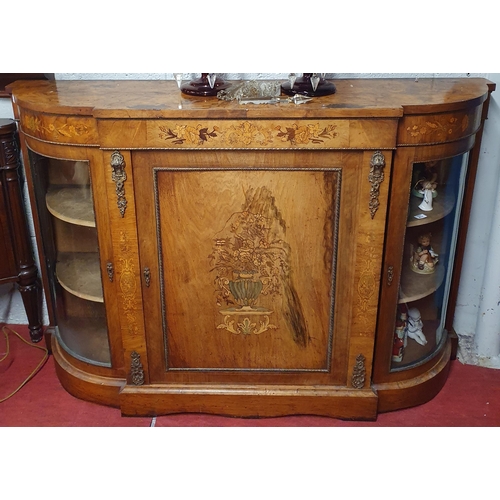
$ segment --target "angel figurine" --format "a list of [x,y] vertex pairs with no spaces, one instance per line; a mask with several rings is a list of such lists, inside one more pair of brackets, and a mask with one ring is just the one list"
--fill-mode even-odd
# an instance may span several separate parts
[[438,176],[436,166],[437,162],[428,162],[424,164],[424,170],[415,184],[413,192],[415,196],[423,198],[423,200],[419,206],[422,211],[433,211],[432,201],[437,195],[437,178]]
[[423,211],[432,211],[433,207],[433,192],[435,192],[435,186],[433,189],[433,183],[427,182],[422,185],[423,198],[422,202],[418,206],[418,208]]

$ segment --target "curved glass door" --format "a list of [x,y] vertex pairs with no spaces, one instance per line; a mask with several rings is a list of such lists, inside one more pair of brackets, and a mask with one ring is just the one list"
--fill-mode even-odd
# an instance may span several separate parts
[[88,162],[47,158],[30,151],[30,160],[35,181],[36,200],[42,235],[42,241],[51,289],[51,296],[58,338],[62,347],[78,359],[94,364],[107,366],[111,365],[98,247],[97,232],[93,204]]
[[456,157],[424,163],[415,163],[413,167],[412,182],[404,245],[404,250],[393,344],[391,371],[396,371],[413,367],[426,361],[437,351],[445,340],[444,329],[448,296],[450,288],[459,217],[463,193],[468,154],[464,154]]

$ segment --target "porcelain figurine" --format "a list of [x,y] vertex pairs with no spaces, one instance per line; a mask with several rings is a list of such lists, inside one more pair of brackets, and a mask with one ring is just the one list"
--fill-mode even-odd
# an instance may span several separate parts
[[419,345],[427,345],[427,340],[423,332],[423,323],[421,319],[420,311],[416,308],[410,308],[408,311],[408,321],[407,336],[412,339],[416,341]]
[[420,174],[414,186],[413,193],[414,195],[424,199],[418,207],[423,211],[432,211],[433,208],[432,201],[437,195],[437,178],[438,176],[436,166],[438,162],[428,162],[424,164],[424,170]]
[[421,274],[431,274],[435,272],[435,267],[439,260],[439,256],[433,249],[431,245],[431,233],[423,233],[418,238],[418,245],[415,251],[412,251],[411,262],[411,267],[414,272]]
[[407,314],[405,311],[398,309],[396,323],[395,327],[393,348],[392,359],[395,362],[400,362],[403,360],[406,344],[407,346],[407,330],[408,326],[407,319]]
[[431,186],[431,183],[425,183],[423,186],[423,199],[421,203],[419,204],[418,208],[423,211],[432,211],[433,207],[433,192],[434,192]]

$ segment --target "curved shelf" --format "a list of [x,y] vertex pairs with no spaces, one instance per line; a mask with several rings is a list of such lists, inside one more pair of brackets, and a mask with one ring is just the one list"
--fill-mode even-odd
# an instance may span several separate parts
[[445,270],[444,266],[437,264],[435,273],[426,275],[416,273],[411,269],[409,264],[406,264],[403,269],[400,285],[400,292],[399,303],[407,303],[421,299],[435,292],[440,287],[444,280],[445,274]]
[[56,265],[56,275],[59,282],[64,289],[70,293],[80,298],[95,302],[104,302],[103,296],[99,257],[97,253],[60,253],[58,261]]
[[91,190],[89,186],[81,186],[77,187],[67,187],[51,189],[46,193],[46,205],[49,212],[55,217],[66,222],[87,227],[96,227]]
[[[429,224],[443,218],[451,212],[455,205],[455,197],[451,194],[442,195],[439,194],[433,201],[433,210],[428,212],[423,211],[417,207],[422,203],[422,199],[412,195],[410,201],[410,205],[408,217],[407,227],[419,226]],[[421,214],[427,215],[425,218],[414,218]]]

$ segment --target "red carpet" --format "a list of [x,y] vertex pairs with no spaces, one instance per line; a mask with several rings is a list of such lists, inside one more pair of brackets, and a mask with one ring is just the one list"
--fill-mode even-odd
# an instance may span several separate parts
[[[156,427],[458,427],[500,427],[500,370],[464,365],[455,360],[451,367],[449,378],[443,390],[431,401],[418,407],[379,415],[376,422],[354,422],[314,416],[298,416],[257,419],[243,419],[201,414],[188,414],[159,416],[154,423]],[[56,377],[53,360],[50,356],[42,369],[23,387],[13,396],[0,404],[0,427],[149,427],[153,423],[151,418],[140,418],[122,417],[118,409],[110,408],[76,399],[64,390]],[[44,353],[25,344],[10,333],[10,354],[0,365],[0,400],[12,393],[34,369],[43,357]],[[29,338],[26,326],[15,325],[10,327],[25,338]],[[0,360],[5,352],[5,338],[0,335]]]

